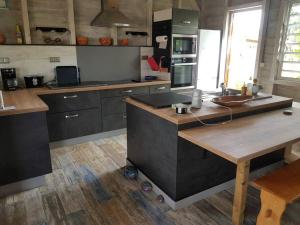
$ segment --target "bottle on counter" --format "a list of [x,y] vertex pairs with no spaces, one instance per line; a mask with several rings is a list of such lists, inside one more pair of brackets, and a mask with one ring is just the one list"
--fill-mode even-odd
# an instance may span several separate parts
[[258,84],[258,80],[256,79],[254,79],[253,82],[252,92],[253,96],[257,96],[258,94],[261,89],[261,88]]
[[242,96],[246,96],[247,94],[247,87],[245,81],[241,89],[241,94]]
[[247,85],[247,91],[246,95],[251,96],[252,96],[252,90],[253,84],[252,77],[250,77],[248,82]]
[[21,29],[19,25],[16,25],[16,38],[17,44],[23,44],[23,41]]

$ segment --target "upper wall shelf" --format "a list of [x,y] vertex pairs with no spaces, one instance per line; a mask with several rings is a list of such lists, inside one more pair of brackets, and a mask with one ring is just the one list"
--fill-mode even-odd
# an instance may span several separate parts
[[[122,39],[128,39],[125,35],[129,35],[130,46],[136,45],[143,46],[152,46],[152,22],[153,0],[145,0],[147,11],[147,15],[144,16],[147,18],[147,27],[141,27],[140,30],[134,30],[122,29],[118,31],[117,29],[103,28],[97,31],[97,28],[93,27],[82,30],[82,24],[75,19],[75,9],[79,8],[74,6],[76,0],[63,0],[61,4],[64,8],[65,15],[58,14],[65,18],[56,18],[52,11],[50,13],[53,18],[48,24],[46,19],[51,17],[40,15],[39,9],[35,9],[32,0],[20,0],[13,4],[17,5],[7,10],[20,11],[18,20],[12,24],[16,23],[22,25],[23,41],[23,45],[28,45],[63,46],[76,46],[76,36],[87,36],[90,40],[89,45],[97,47],[98,39],[102,37],[111,37],[115,43]],[[9,33],[6,37],[6,41],[9,40],[7,45],[14,45],[14,28],[10,28]],[[63,39],[63,43],[58,44],[45,42],[49,39],[54,40],[59,39]],[[85,16],[81,18],[86,19],[90,17]],[[76,3],[82,7],[81,3]],[[58,21],[65,21],[63,22],[55,23]],[[89,37],[89,32],[91,32],[91,36]],[[38,12],[38,15],[33,14]],[[55,27],[56,23],[58,27]],[[76,28],[78,29],[76,34]],[[56,32],[50,32],[54,30]],[[97,33],[99,37],[95,35]]]

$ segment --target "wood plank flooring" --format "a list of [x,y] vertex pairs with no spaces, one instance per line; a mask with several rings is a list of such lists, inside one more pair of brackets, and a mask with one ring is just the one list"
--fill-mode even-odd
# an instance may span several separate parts
[[[114,137],[68,147],[58,148],[51,151],[53,167],[53,173],[46,176],[47,185],[36,189],[0,199],[0,225],[7,225],[231,225],[231,218],[233,195],[233,189],[224,191],[204,200],[198,202],[186,208],[174,211],[165,204],[157,203],[155,193],[145,193],[140,190],[140,180],[134,181],[125,179],[122,174],[126,161],[126,135]],[[254,225],[260,208],[259,193],[256,189],[250,188],[248,197],[245,224]],[[282,224],[287,225],[300,225],[300,201],[289,207],[285,215]]]

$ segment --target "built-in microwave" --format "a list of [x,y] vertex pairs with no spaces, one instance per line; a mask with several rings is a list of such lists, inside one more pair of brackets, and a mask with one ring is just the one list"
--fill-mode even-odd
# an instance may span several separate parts
[[197,44],[198,36],[196,35],[191,35],[177,34],[173,34],[172,37],[172,58],[177,58],[188,57],[192,58],[193,57],[197,58]]
[[195,72],[197,64],[196,58],[174,58],[172,59],[171,72],[171,85],[172,89],[185,88],[191,88],[194,86],[195,78]]

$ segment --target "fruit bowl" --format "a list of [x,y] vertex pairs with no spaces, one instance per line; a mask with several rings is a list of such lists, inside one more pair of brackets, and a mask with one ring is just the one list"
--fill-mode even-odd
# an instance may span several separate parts
[[224,96],[220,97],[217,97],[212,99],[212,102],[219,105],[228,107],[232,107],[241,106],[246,103],[252,100],[253,99],[252,96]]

